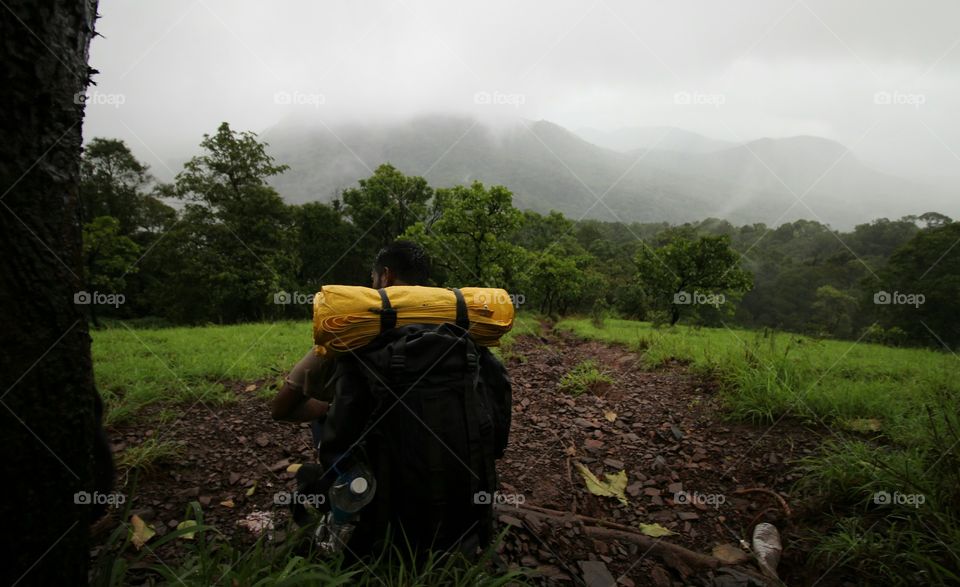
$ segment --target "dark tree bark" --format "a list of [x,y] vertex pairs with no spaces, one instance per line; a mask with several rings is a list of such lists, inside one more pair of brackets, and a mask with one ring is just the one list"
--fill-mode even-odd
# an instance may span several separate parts
[[94,450],[98,429],[95,419],[96,394],[92,374],[89,333],[82,312],[74,303],[74,293],[81,290],[81,236],[77,205],[83,100],[89,78],[87,54],[96,14],[96,2],[80,0],[6,0],[0,8],[0,81],[5,97],[0,110],[0,331],[2,338],[0,357],[0,454],[4,475],[0,578],[6,585],[77,585],[87,583],[89,522],[93,514],[91,506],[75,503],[74,493],[94,490]]

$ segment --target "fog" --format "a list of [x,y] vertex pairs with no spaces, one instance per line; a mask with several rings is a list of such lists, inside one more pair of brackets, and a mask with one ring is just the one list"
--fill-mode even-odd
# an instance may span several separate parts
[[136,2],[100,1],[99,37],[91,48],[91,66],[100,71],[88,97],[84,136],[122,137],[160,178],[172,176],[177,163],[193,153],[203,133],[228,120],[234,128],[262,131],[280,123],[308,122],[334,128],[346,121],[385,122],[428,113],[465,114],[498,124],[545,119],[575,131],[584,127],[609,131],[630,127],[678,127],[716,139],[739,142],[758,138],[815,135],[839,141],[870,165],[904,177],[954,181],[960,178],[960,29],[960,2],[857,1],[621,2],[610,0],[591,2],[293,2],[192,1]]

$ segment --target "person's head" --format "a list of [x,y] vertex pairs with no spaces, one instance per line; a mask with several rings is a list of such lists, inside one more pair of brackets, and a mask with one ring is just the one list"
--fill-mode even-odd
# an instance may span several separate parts
[[428,256],[422,248],[414,242],[402,240],[398,240],[381,249],[376,256],[371,274],[372,287],[376,289],[396,285],[427,285],[430,275],[430,265]]

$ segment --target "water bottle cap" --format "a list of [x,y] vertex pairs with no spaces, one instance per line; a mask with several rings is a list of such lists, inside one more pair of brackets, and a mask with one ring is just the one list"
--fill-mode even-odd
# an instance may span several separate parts
[[355,494],[362,494],[366,492],[368,488],[368,481],[363,477],[357,477],[351,481],[350,486],[350,490]]

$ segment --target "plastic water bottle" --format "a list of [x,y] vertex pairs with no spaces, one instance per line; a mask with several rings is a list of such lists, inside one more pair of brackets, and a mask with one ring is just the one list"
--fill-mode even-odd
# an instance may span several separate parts
[[356,525],[357,513],[373,499],[376,488],[376,481],[369,466],[358,464],[339,476],[329,490],[330,505],[331,509],[317,531],[319,549],[324,554],[331,555],[341,551],[352,535]]

